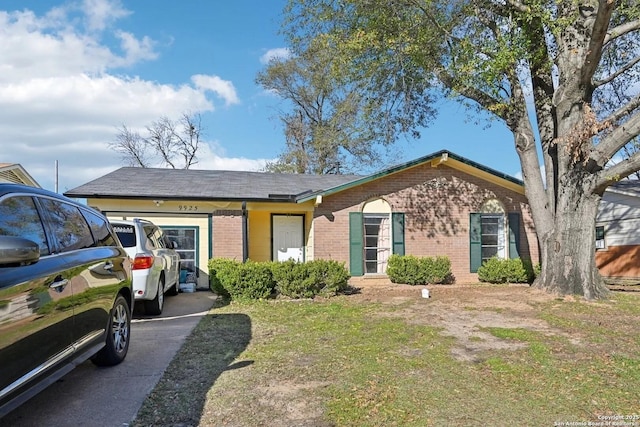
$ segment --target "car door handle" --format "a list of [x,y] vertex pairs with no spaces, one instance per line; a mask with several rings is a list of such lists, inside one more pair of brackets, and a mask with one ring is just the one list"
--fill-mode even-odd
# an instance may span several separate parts
[[104,270],[108,270],[109,271],[113,269],[114,265],[111,261],[107,261],[109,262],[105,262],[104,266]]
[[62,292],[67,285],[68,285],[69,281],[68,279],[64,279],[60,276],[59,275],[49,287],[54,289],[58,292]]

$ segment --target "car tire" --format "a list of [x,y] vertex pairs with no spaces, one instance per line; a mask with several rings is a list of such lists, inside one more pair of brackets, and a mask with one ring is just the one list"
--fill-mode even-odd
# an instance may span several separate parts
[[131,312],[131,308],[123,296],[119,295],[116,300],[110,314],[110,319],[105,341],[105,346],[91,359],[94,364],[98,366],[112,366],[118,364],[124,360],[128,352],[130,338]]
[[145,310],[146,314],[151,315],[161,315],[164,303],[164,279],[162,276],[159,280],[156,295],[154,299],[149,301],[145,301]]
[[177,278],[176,281],[174,285],[170,288],[167,291],[167,295],[173,296],[178,295],[179,291],[179,281]]

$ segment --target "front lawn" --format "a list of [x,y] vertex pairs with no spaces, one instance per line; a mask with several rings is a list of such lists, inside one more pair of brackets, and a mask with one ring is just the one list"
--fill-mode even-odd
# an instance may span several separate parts
[[295,301],[278,300],[220,305],[201,321],[139,412],[135,425],[266,426],[551,426],[563,423],[586,423],[640,415],[640,327],[640,294],[616,292],[610,302],[590,303],[569,298],[558,299],[523,286],[492,285],[432,287],[431,299],[420,298],[420,289],[404,285],[394,285],[321,300]]

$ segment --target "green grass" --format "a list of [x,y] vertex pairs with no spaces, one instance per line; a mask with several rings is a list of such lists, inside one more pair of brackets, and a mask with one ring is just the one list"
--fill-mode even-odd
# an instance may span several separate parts
[[227,425],[242,426],[265,425],[370,426],[543,426],[560,422],[597,421],[599,415],[630,415],[639,413],[640,379],[640,342],[637,325],[640,314],[640,298],[636,295],[616,295],[610,303],[563,302],[551,301],[537,306],[540,318],[546,320],[555,330],[550,334],[519,328],[484,328],[485,332],[503,340],[525,343],[525,347],[514,350],[489,350],[476,363],[459,361],[450,354],[456,339],[444,335],[439,328],[388,315],[393,309],[386,305],[356,302],[345,296],[321,301],[285,302],[262,301],[217,307],[199,324],[168,371],[143,407],[134,425]]

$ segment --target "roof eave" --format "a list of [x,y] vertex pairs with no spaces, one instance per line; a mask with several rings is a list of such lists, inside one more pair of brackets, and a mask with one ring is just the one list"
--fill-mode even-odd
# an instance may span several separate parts
[[378,172],[350,182],[324,190],[318,191],[298,199],[297,202],[302,203],[314,199],[319,195],[326,196],[340,192],[356,186],[365,184],[383,177],[430,162],[437,161],[437,164],[431,164],[435,167],[451,159],[462,163],[506,181],[513,185],[522,187],[522,192],[524,195],[524,183],[516,178],[457,155],[447,150],[441,150],[439,151],[405,163],[388,168]]

